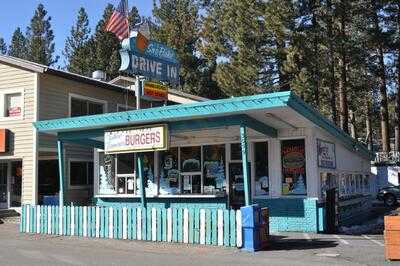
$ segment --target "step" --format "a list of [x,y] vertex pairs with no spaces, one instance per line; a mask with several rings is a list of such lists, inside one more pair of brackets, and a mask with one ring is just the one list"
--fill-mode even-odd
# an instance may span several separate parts
[[20,222],[20,218],[19,216],[16,216],[12,217],[0,218],[0,225],[1,223],[8,224],[19,224]]
[[10,209],[3,209],[1,210],[0,211],[0,219],[4,218],[13,217],[19,217],[20,215],[16,210]]

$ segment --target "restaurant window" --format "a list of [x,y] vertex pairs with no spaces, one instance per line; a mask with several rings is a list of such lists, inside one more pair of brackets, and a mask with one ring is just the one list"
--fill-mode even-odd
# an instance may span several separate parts
[[201,146],[194,146],[190,147],[181,147],[180,150],[181,187],[182,194],[201,194],[201,177],[202,173],[201,172]]
[[255,195],[257,196],[264,195],[268,195],[269,193],[269,184],[268,161],[268,142],[256,142],[255,144],[254,142],[255,176]]
[[104,103],[99,101],[99,102],[77,97],[71,97],[70,116],[72,117],[81,116],[92,115],[101,114],[105,112],[105,105]]
[[93,162],[83,161],[70,161],[70,168],[69,166],[70,172],[70,186],[72,187],[89,186],[93,184]]
[[4,116],[7,117],[18,117],[22,115],[22,94],[20,93],[12,93],[8,94],[5,94],[4,97],[4,108],[5,108],[4,112]]
[[[154,171],[154,153],[152,152],[144,152],[146,153],[142,153],[143,159],[143,174],[145,187],[146,191],[146,195],[150,196],[157,195],[157,181],[155,180]],[[138,189],[140,188],[140,184],[138,182],[140,182],[140,179],[137,179],[137,190],[137,194],[140,195],[140,191]]]
[[178,159],[178,148],[173,147],[166,151],[160,152],[161,165],[160,185],[159,193],[162,195],[168,195],[168,194],[172,195],[180,193],[179,187],[179,183],[180,173],[178,168],[179,164]]
[[239,143],[232,143],[230,147],[230,157],[231,161],[238,161],[242,160],[242,155],[241,144]]
[[282,175],[282,195],[307,195],[306,170],[305,145],[304,139],[298,139],[294,140],[281,140],[281,153]]
[[204,194],[216,194],[222,192],[226,190],[225,160],[225,145],[223,144],[221,145],[211,145],[203,146],[203,151],[204,161],[203,165],[204,183]]
[[99,194],[108,195],[116,194],[116,185],[115,164],[116,164],[115,155],[105,154],[103,152],[99,152],[99,175]]
[[135,194],[135,160],[134,153],[125,153],[121,154],[115,155],[116,165],[116,171],[117,183],[116,185],[118,194]]

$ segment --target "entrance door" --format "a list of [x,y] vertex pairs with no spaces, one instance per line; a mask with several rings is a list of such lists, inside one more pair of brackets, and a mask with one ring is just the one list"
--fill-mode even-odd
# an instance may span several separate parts
[[0,163],[0,208],[8,208],[8,184],[7,179],[8,179],[7,175],[8,165],[7,163]]
[[244,191],[243,172],[242,163],[229,163],[229,182],[230,186],[229,193],[230,204],[233,209],[237,209],[244,205]]

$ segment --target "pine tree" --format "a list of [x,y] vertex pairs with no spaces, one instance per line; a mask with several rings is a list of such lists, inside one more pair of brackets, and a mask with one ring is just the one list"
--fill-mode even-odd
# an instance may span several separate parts
[[133,6],[129,12],[128,17],[129,24],[130,30],[134,29],[135,25],[136,25],[141,22],[141,15],[140,17],[139,12],[136,6]]
[[89,51],[88,50],[88,46],[87,44],[90,36],[90,32],[88,16],[84,8],[80,8],[75,25],[71,28],[71,32],[69,37],[67,37],[63,54],[65,58],[67,70],[71,72],[83,75],[90,75],[90,68],[87,56]]
[[120,63],[120,58],[116,54],[120,48],[120,43],[116,36],[113,33],[105,31],[105,27],[110,17],[113,12],[114,8],[111,4],[108,4],[105,9],[103,13],[102,19],[97,24],[95,32],[88,44],[89,49],[91,52],[90,56],[92,60],[91,60],[90,64],[92,67],[92,71],[97,70],[101,70],[106,72],[107,78],[111,79],[118,76],[118,72]]
[[213,78],[221,90],[227,95],[245,95],[252,94],[263,91],[267,83],[271,82],[266,65],[267,63],[268,51],[264,46],[264,41],[266,36],[263,32],[265,25],[263,21],[257,18],[264,17],[265,7],[264,1],[247,1],[214,1],[209,10],[202,29],[202,41],[200,45],[200,51],[210,62],[214,62],[215,73],[213,74]]
[[198,35],[200,30],[199,3],[195,0],[161,0],[158,4],[154,4],[153,10],[153,14],[155,21],[155,27],[153,27],[151,33],[155,40],[159,41],[176,50],[178,58],[180,62],[180,87],[185,91],[197,94],[199,93],[197,87],[199,80],[199,67],[202,63],[195,54],[196,52],[196,46],[199,40],[199,36]]
[[3,38],[0,38],[0,55],[5,55],[7,52],[7,46]]
[[28,57],[27,41],[24,35],[19,27],[14,31],[14,32],[12,36],[11,43],[8,49],[8,55],[19,58],[23,59],[27,59]]
[[87,42],[89,38],[90,34],[89,21],[88,16],[84,8],[81,7],[78,12],[77,19],[74,26],[72,26],[70,36],[66,38],[63,54],[66,62],[67,68],[69,71],[80,74],[83,74],[85,67],[85,57],[82,53],[82,49]]
[[27,29],[28,51],[28,59],[34,62],[50,66],[58,61],[58,56],[54,57],[53,55],[55,50],[54,36],[53,31],[51,28],[51,17],[47,16],[47,12],[44,7],[43,4],[39,4],[31,20],[30,25]]

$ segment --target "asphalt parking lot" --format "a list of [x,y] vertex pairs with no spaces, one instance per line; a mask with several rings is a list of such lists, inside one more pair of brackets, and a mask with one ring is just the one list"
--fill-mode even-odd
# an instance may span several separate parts
[[400,265],[400,262],[385,262],[384,257],[383,235],[330,235],[299,233],[279,233],[272,236],[270,247],[266,250],[255,253],[249,253],[234,249],[217,247],[135,241],[128,241],[101,239],[92,239],[71,237],[19,234],[15,224],[1,224],[0,229],[0,265],[97,265],[172,265],[176,266],[187,265],[286,265]]

